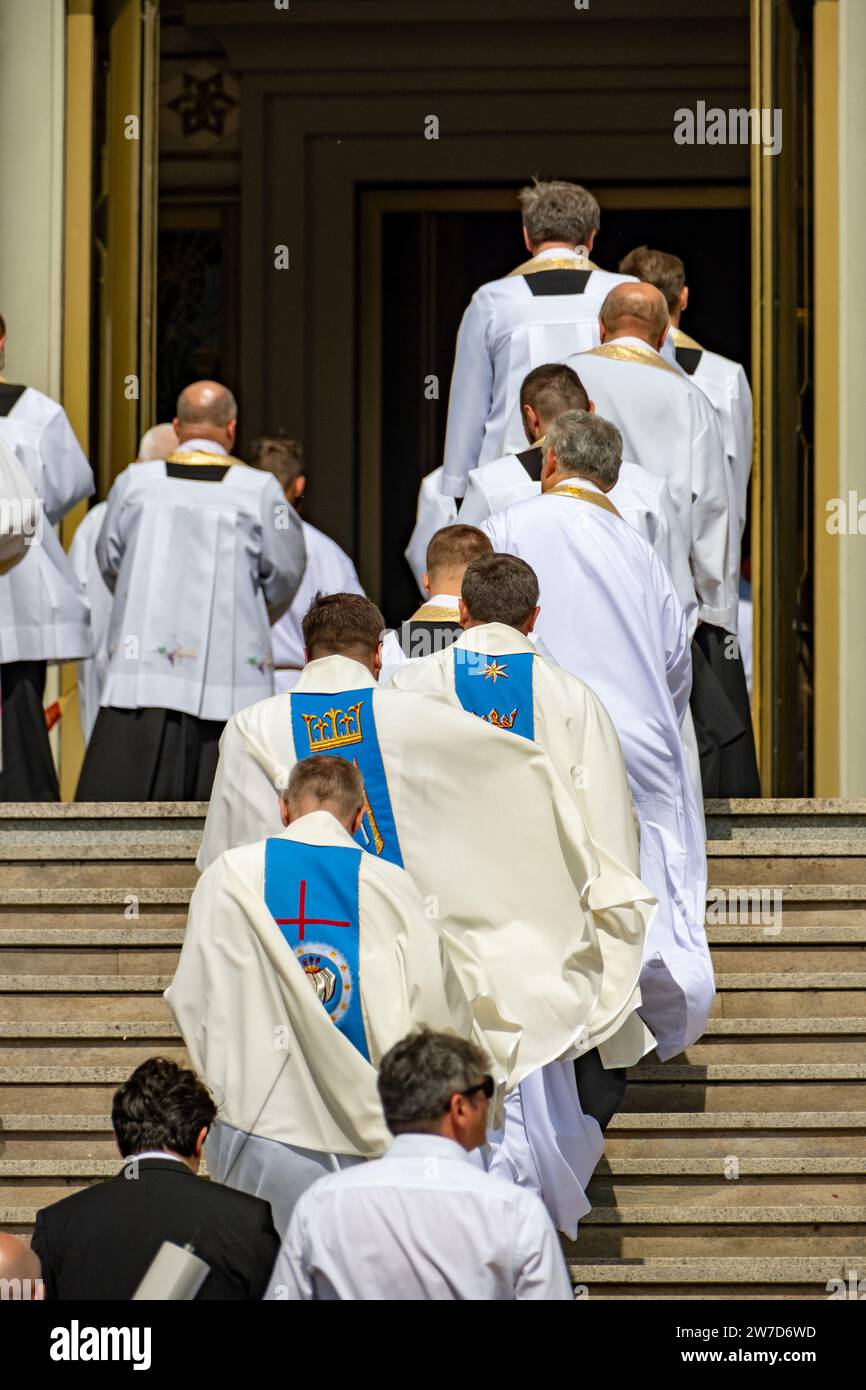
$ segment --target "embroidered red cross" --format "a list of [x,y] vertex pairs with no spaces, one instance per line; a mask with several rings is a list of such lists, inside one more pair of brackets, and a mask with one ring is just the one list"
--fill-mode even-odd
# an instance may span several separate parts
[[301,879],[299,889],[299,917],[292,919],[275,919],[277,925],[299,925],[299,941],[305,940],[304,929],[306,925],[334,925],[347,928],[351,926],[351,922],[328,919],[310,918],[305,916],[306,888],[306,881]]

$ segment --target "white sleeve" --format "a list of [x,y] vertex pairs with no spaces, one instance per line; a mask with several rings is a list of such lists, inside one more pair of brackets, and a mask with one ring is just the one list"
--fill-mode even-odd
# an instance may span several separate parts
[[39,447],[42,463],[42,487],[45,512],[52,524],[56,524],[71,508],[94,492],[95,484],[92,470],[80,446],[63,409],[58,406],[40,435]]
[[752,464],[753,430],[753,404],[751,390],[744,371],[740,366],[737,377],[737,395],[731,402],[732,419],[735,447],[735,465],[738,501],[738,518],[741,537],[745,525],[747,496]]
[[731,595],[728,575],[730,507],[729,468],[715,411],[705,397],[696,391],[690,401],[693,428],[692,448],[691,568],[699,606],[699,619],[715,626],[725,627],[735,619],[736,594]]
[[453,523],[456,518],[456,505],[453,498],[444,494],[436,485],[436,478],[429,475],[421,481],[416,513],[416,523],[409,542],[404,553],[421,595],[425,595],[422,579],[426,569],[426,553],[430,540],[437,531]]
[[672,581],[658,560],[653,567],[662,624],[665,653],[666,680],[674,703],[677,719],[681,723],[689,704],[692,682],[691,641],[686,614],[673,588]]
[[260,493],[261,543],[259,578],[267,604],[271,623],[276,622],[288,609],[301,583],[306,565],[306,551],[301,522],[295,508],[288,503],[275,477],[268,477]]
[[127,472],[123,472],[115,481],[109,493],[107,501],[107,508],[96,543],[96,557],[98,566],[107,587],[113,593],[125,550],[126,541],[123,532],[123,506],[126,488]]
[[469,472],[465,495],[459,509],[457,519],[460,524],[479,526],[492,514],[488,496],[479,480],[479,469],[474,469]]
[[455,497],[463,496],[469,471],[477,465],[481,449],[485,424],[491,408],[493,387],[493,363],[490,345],[491,311],[487,296],[476,293],[465,312],[458,332],[450,392],[444,456],[443,493]]
[[493,514],[480,524],[479,529],[490,538],[495,553],[508,553],[508,528],[505,510]]
[[656,531],[657,538],[653,546],[668,570],[678,597],[685,611],[688,630],[693,634],[697,621],[697,603],[693,580],[676,511],[666,481],[661,480]]
[[305,1200],[307,1194],[303,1194],[295,1207],[287,1233],[281,1245],[265,1296],[265,1301],[312,1301],[314,1297],[314,1285],[306,1252],[309,1242],[307,1212],[309,1203]]
[[535,1195],[527,1192],[533,1199],[532,1203],[526,1202],[520,1214],[515,1255],[515,1299],[519,1301],[573,1301],[573,1293],[558,1236],[542,1203]]

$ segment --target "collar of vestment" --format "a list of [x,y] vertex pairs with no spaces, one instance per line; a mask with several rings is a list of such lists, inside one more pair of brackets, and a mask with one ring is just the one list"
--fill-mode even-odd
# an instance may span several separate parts
[[605,494],[586,485],[580,485],[562,482],[552,489],[541,495],[571,497],[594,505],[618,517],[621,515],[615,506]]
[[677,327],[671,327],[671,333],[675,346],[691,348],[703,351],[703,346],[690,336]]
[[437,594],[430,597],[412,616],[410,621],[443,622],[459,623],[459,596],[451,595]]
[[328,694],[367,687],[375,688],[377,683],[371,672],[362,664],[352,659],[339,655],[332,655],[309,662],[304,668],[292,691]]
[[676,369],[669,363],[652,347],[638,339],[622,337],[608,342],[590,350],[590,354],[614,360],[626,361],[661,368],[678,376]]
[[196,466],[211,466],[217,463],[229,466],[246,466],[243,461],[231,455],[216,441],[192,439],[181,444],[165,458],[164,462]]
[[570,252],[563,248],[552,248],[550,254],[541,253],[513,269],[506,278],[528,275],[544,271],[561,269],[580,270],[598,270],[597,266],[587,258],[579,256],[574,252]]
[[294,821],[277,837],[309,845],[340,845],[352,848],[357,848],[356,842],[341,823],[329,811],[319,810],[307,814]]
[[495,622],[483,624],[464,630],[456,641],[455,646],[496,656],[519,652],[535,653],[536,649],[529,637],[515,628],[505,624]]
[[456,1142],[441,1135],[405,1133],[396,1136],[383,1156],[382,1162],[389,1159],[422,1158],[433,1157],[440,1158],[444,1161],[451,1159],[470,1163],[474,1162],[469,1152]]

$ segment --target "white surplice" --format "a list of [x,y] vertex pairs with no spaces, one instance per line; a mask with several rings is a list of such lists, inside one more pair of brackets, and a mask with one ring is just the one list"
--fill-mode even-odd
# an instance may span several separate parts
[[320,1183],[302,1198],[276,1261],[266,1299],[278,1301],[348,1300],[409,1301],[571,1301],[572,1293],[560,1245],[545,1211],[533,1194],[484,1174],[465,1150],[444,1136],[407,1133],[397,1136],[382,1159]]
[[[616,1065],[630,1065],[641,1053],[630,1024],[640,999],[638,981],[646,930],[656,903],[638,878],[627,870],[605,877],[606,907],[597,910],[590,905],[592,886],[602,872],[586,827],[545,752],[522,738],[504,741],[499,731],[436,698],[379,687],[365,666],[338,655],[310,662],[294,690],[242,711],[227,723],[198,862],[202,869],[227,847],[263,838],[280,826],[275,789],[285,786],[296,757],[292,731],[291,702],[304,694],[370,690],[370,706],[402,860],[437,915],[456,968],[490,1050],[511,1086],[540,1066],[569,1052],[607,1044]],[[622,938],[613,968],[602,971],[601,932]]]
[[[210,1174],[221,1182],[233,1167],[232,1184],[277,1202],[284,1232],[289,1213],[277,1177],[297,1196],[299,1186],[314,1180],[302,1151],[310,1151],[332,1169],[332,1154],[363,1158],[382,1153],[389,1143],[376,1087],[377,1064],[388,1049],[420,1025],[483,1042],[448,955],[443,936],[414,883],[403,869],[364,853],[334,817],[322,810],[299,818],[278,838],[310,847],[306,902],[312,918],[316,903],[316,850],[339,846],[358,853],[358,975],[349,982],[360,998],[369,1061],[330,1018],[301,962],[275,922],[265,898],[265,841],[228,851],[204,873],[193,894],[179,965],[166,997],[197,1070],[221,1099],[220,1120],[227,1128],[208,1152]],[[240,1153],[244,1131],[253,1135]]]
[[[699,605],[698,619],[735,632],[737,583],[732,571],[733,554],[729,540],[729,517],[737,516],[733,473],[727,461],[716,412],[705,394],[642,339],[623,336],[592,350],[568,358],[566,363],[576,371],[600,415],[617,426],[623,438],[623,456],[666,481],[679,523],[682,545],[688,548],[691,573]],[[512,411],[506,432],[506,448],[519,448],[523,432],[519,411]]]
[[101,574],[96,556],[96,543],[107,509],[106,502],[100,502],[90,509],[77,527],[68,554],[71,567],[84,592],[90,611],[90,621],[93,656],[78,663],[77,680],[80,719],[85,746],[89,741],[100,706],[102,692],[108,665],[108,639],[112,602],[112,595]]
[[23,559],[0,578],[0,664],[24,661],[64,661],[89,656],[91,647],[87,602],[53,527],[79,502],[93,494],[94,476],[61,406],[40,392],[27,386],[7,414],[0,418],[0,437],[13,450],[26,473],[43,508],[41,538],[33,538]]
[[339,545],[323,532],[302,519],[302,527],[307,557],[303,578],[287,612],[272,627],[275,692],[280,693],[291,690],[304,666],[303,620],[317,594],[349,593],[363,595],[364,591],[352,561]]
[[[285,613],[299,586],[306,561],[301,523],[272,474],[232,461],[221,482],[170,476],[165,460],[131,464],[114,482],[96,548],[100,571],[114,594],[109,639],[109,665],[100,703],[119,708],[168,708],[208,720],[221,720],[273,691],[270,621]],[[226,450],[211,440],[189,440],[172,457],[203,451],[218,465]]]
[[420,593],[424,595],[423,576],[426,571],[426,555],[429,542],[437,531],[455,522],[457,518],[457,505],[453,497],[445,495],[442,490],[444,468],[440,465],[422,479],[419,491],[415,525],[405,552],[405,557],[413,574]]
[[[702,822],[679,729],[691,688],[690,645],[686,619],[670,579],[649,545],[618,516],[559,485],[557,489],[499,513],[483,525],[497,550],[521,556],[539,576],[541,612],[536,626],[557,663],[583,680],[603,702],[619,737],[641,827],[641,876],[659,899],[660,907],[649,934],[641,987],[644,1017],[656,1037],[659,1056],[669,1058],[701,1035],[715,993],[704,925],[706,862]],[[590,482],[575,478],[577,491],[602,496]]]
[[[503,278],[483,284],[473,296],[463,316],[457,338],[449,401],[442,490],[447,496],[462,497],[470,469],[497,458],[513,445],[505,443],[504,430],[511,408],[518,402],[521,383],[531,369],[547,362],[558,362],[599,343],[598,311],[611,288],[635,278],[607,272],[565,247],[547,248]],[[563,293],[545,293],[546,276],[564,271],[582,272]]]

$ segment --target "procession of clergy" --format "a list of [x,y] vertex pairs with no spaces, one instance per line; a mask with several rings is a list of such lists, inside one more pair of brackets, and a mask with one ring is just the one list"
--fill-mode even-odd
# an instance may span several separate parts
[[[210,800],[179,968],[166,996],[191,1057],[221,1107],[205,1149],[211,1177],[268,1199],[283,1234],[300,1194],[323,1174],[381,1155],[389,1143],[375,1082],[380,1057],[421,1025],[477,1041],[497,1086],[480,1165],[539,1194],[557,1228],[574,1239],[607,1124],[623,1100],[626,1070],[653,1049],[663,1062],[700,1038],[715,994],[705,933],[706,867],[702,795],[760,795],[748,699],[736,631],[740,555],[751,455],[751,398],[743,368],[688,338],[677,326],[689,299],[681,260],[641,246],[612,275],[589,260],[600,222],[596,199],[577,185],[550,181],[521,192],[526,261],[473,295],[458,334],[443,466],[423,480],[408,558],[426,600],[398,631],[388,631],[345,554],[298,514],[307,474],[299,445],[280,436],[256,442],[252,468],[235,457],[236,403],[225,386],[199,381],[182,392],[173,426],[158,426],[78,530],[68,559],[50,527],[0,579],[4,800],[51,800],[59,796],[43,710],[46,663],[79,658],[81,715],[87,743],[79,801]],[[31,388],[1,383],[0,446],[23,466],[52,524],[94,489],[91,471],[59,406]]]

